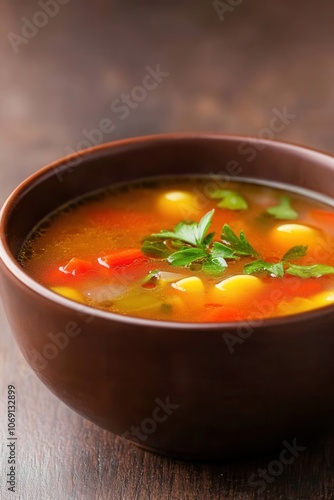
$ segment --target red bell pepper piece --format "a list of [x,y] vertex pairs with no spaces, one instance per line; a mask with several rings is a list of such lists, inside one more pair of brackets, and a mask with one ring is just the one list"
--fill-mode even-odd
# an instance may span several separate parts
[[64,266],[59,267],[60,271],[66,274],[71,274],[75,276],[87,273],[88,272],[93,271],[93,267],[91,263],[77,258],[73,258]]
[[133,249],[125,249],[116,251],[109,254],[103,257],[98,258],[99,264],[105,267],[114,269],[115,268],[122,267],[130,265],[135,262],[143,262],[147,261],[147,257],[144,256],[140,249]]

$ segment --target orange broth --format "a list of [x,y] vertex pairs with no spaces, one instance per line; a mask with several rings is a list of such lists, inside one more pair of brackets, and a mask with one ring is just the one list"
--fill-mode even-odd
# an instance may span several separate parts
[[[334,208],[318,199],[301,193],[266,184],[262,185],[249,182],[232,182],[204,177],[150,179],[110,188],[75,201],[43,220],[26,241],[19,256],[19,262],[28,274],[41,284],[68,298],[90,306],[123,315],[166,321],[195,322],[222,322],[283,316],[303,312],[334,303],[334,275],[329,266],[334,266]],[[214,209],[212,221],[207,233],[215,232],[213,239],[229,249],[232,243],[221,237],[223,227],[226,223],[239,239],[242,230],[256,256],[235,254],[233,258],[226,258],[226,267],[209,272],[203,267],[206,257],[185,265],[173,265],[165,257],[142,251],[143,240],[158,241],[170,254],[192,247],[186,243],[150,236],[164,230],[172,231],[178,223],[197,221]],[[223,199],[210,197],[221,189],[242,197],[248,208],[234,209],[218,206]],[[259,260],[273,264],[282,263],[284,275],[280,277],[264,269],[246,275],[245,266]],[[296,266],[326,265],[326,273],[319,276],[303,277],[287,273]],[[277,218],[266,211],[280,204],[282,197],[288,197],[289,205],[296,214],[294,219]],[[287,250],[304,246],[305,255],[281,261]],[[210,256],[210,244],[203,250]]]

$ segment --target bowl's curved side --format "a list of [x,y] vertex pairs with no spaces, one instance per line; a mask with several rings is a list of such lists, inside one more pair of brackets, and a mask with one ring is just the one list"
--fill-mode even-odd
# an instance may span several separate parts
[[[202,459],[229,458],[275,446],[285,440],[297,438],[300,444],[307,433],[323,428],[334,415],[334,368],[332,357],[334,346],[333,319],[329,318],[320,325],[318,321],[305,320],[298,323],[292,331],[277,328],[252,329],[222,328],[214,330],[187,330],[163,329],[140,326],[133,328],[125,323],[109,321],[98,317],[75,313],[71,308],[65,308],[37,294],[13,277],[6,269],[1,269],[1,281],[4,291],[4,305],[17,342],[25,358],[45,384],[71,408],[100,426],[151,450],[178,457]],[[232,354],[225,341],[226,334],[239,339]]]
[[[102,427],[148,448],[170,455],[192,458],[221,458],[261,449],[319,428],[334,416],[334,367],[332,363],[334,314],[333,309],[300,316],[300,320],[265,321],[260,325],[205,325],[187,326],[166,324],[163,328],[156,322],[128,321],[63,300],[25,279],[14,260],[23,241],[36,223],[56,207],[92,189],[97,189],[113,182],[124,182],[135,178],[154,175],[198,173],[209,174],[213,184],[221,174],[227,183],[231,178],[250,177],[288,183],[314,190],[329,196],[334,192],[334,160],[326,155],[294,146],[243,138],[184,136],[140,139],[100,147],[79,156],[80,162],[68,169],[61,169],[69,160],[63,160],[37,174],[21,185],[7,203],[1,217],[1,252],[5,253],[6,263],[0,261],[0,276],[5,308],[16,339],[26,359],[46,385],[61,399],[78,412]],[[233,335],[237,342],[233,354],[226,344],[226,334]]]

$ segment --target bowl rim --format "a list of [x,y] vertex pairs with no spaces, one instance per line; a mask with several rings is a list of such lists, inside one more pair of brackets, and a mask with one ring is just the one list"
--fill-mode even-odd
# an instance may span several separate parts
[[134,146],[145,143],[156,143],[165,141],[206,140],[245,142],[253,145],[258,144],[274,147],[288,151],[312,155],[319,160],[330,161],[334,164],[334,157],[329,154],[317,149],[286,141],[234,134],[202,132],[176,132],[172,133],[154,134],[133,137],[109,142],[90,147],[62,157],[52,162],[32,173],[17,186],[6,199],[0,211],[0,261],[10,273],[23,285],[42,297],[70,310],[79,315],[134,325],[157,328],[165,328],[179,330],[221,330],[225,329],[229,332],[247,327],[256,330],[274,327],[282,327],[320,318],[324,319],[334,314],[334,305],[327,305],[310,311],[283,316],[226,322],[189,322],[167,321],[133,317],[106,311],[68,299],[52,291],[39,283],[26,273],[12,254],[7,243],[4,227],[12,209],[16,205],[18,200],[28,189],[32,189],[38,181],[42,182],[47,177],[52,176],[55,170],[79,158],[83,160],[93,154],[97,154],[101,151]]

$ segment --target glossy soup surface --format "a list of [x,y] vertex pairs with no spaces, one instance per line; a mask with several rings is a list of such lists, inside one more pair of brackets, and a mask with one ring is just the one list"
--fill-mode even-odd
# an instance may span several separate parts
[[[148,180],[106,190],[75,202],[42,221],[23,247],[19,259],[26,272],[43,285],[66,297],[94,307],[124,315],[170,321],[193,322],[215,322],[272,317],[299,313],[334,303],[334,211],[333,207],[306,196],[274,187],[243,182],[226,183],[221,179],[189,178]],[[160,236],[161,230],[170,231]]]

